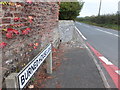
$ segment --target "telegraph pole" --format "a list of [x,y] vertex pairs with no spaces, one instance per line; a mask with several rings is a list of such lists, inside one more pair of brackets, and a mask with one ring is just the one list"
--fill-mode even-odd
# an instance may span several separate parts
[[100,16],[101,6],[102,0],[100,0],[99,9],[98,16]]

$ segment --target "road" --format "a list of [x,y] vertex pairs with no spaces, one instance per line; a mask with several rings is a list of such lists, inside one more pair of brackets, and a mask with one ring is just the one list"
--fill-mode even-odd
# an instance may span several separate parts
[[97,50],[106,58],[110,61],[116,66],[118,67],[118,40],[119,34],[118,36],[118,31],[110,29],[108,29],[100,27],[95,26],[82,23],[76,22],[75,24],[76,26],[84,36],[85,37],[84,39]]

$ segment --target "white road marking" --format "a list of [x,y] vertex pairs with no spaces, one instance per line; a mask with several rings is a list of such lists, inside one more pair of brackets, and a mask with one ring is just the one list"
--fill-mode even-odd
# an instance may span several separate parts
[[99,56],[99,57],[102,61],[108,65],[113,65],[110,61],[103,56]]
[[76,23],[81,25],[81,23],[77,22]]
[[82,23],[76,22],[78,24],[89,28],[90,26],[87,25]]
[[119,35],[111,33],[112,32],[108,32],[100,29],[96,29],[98,30],[105,33],[113,35],[119,37]]
[[[102,30],[97,28],[97,30],[105,33],[113,35],[117,37],[119,37],[119,35],[109,32]],[[85,26],[89,28],[90,26],[84,24],[83,26]],[[77,22],[78,24],[83,25],[81,23]]]
[[110,88],[110,86],[106,78],[104,73],[103,72],[102,68],[101,67],[98,63],[95,57],[91,51],[88,47],[88,45],[87,47],[85,43],[84,45],[89,52],[91,56],[93,59],[94,63],[95,63],[100,74],[102,78],[105,88]]
[[120,70],[116,70],[115,72],[120,75]]
[[91,26],[83,25],[89,28]]
[[84,40],[88,40],[87,39],[80,31],[77,27],[75,27],[78,32],[82,37]]

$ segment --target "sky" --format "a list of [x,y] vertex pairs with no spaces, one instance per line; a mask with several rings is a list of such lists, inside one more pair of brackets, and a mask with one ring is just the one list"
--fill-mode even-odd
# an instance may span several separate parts
[[[83,0],[81,1],[85,2],[83,7],[80,13],[79,17],[83,17],[87,16],[98,15],[99,8],[100,0]],[[101,9],[101,14],[100,12],[101,15],[106,14],[112,14],[117,12],[118,10],[118,3],[120,0],[102,0]]]

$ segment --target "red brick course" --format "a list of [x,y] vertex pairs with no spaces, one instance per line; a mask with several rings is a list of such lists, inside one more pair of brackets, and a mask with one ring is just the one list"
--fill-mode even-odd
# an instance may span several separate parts
[[[8,44],[3,48],[1,48],[2,50],[2,64],[3,74],[4,78],[8,76],[10,73],[14,72],[18,72],[34,57],[40,52],[42,48],[46,46],[47,44],[52,42],[53,36],[52,31],[53,33],[54,28],[57,28],[58,22],[58,12],[59,7],[57,3],[39,2],[35,2],[31,3],[15,3],[11,6],[12,5],[2,5],[2,12],[0,15],[0,20],[2,20],[1,25],[2,37],[2,41],[0,41],[0,43],[4,42]],[[10,36],[12,38],[7,38]]]

